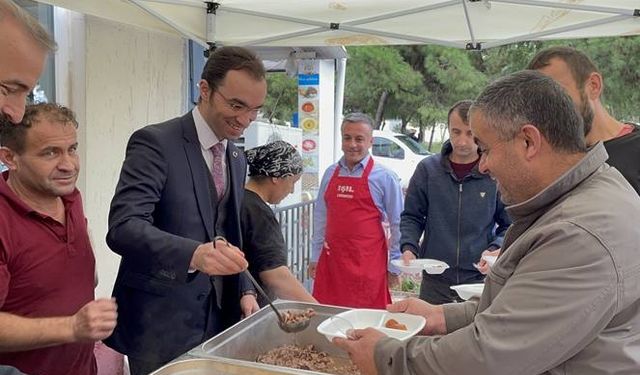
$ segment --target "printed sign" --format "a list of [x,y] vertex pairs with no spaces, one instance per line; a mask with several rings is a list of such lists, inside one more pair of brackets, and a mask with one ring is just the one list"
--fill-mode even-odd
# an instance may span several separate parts
[[319,108],[319,62],[315,60],[302,60],[299,62],[298,89],[298,122],[303,132],[302,137],[302,155],[305,174],[318,174],[319,165],[318,160]]

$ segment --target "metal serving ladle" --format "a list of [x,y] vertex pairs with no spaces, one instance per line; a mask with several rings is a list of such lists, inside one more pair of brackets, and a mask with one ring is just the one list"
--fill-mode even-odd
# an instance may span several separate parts
[[[293,322],[286,322],[283,316],[277,308],[273,304],[271,299],[247,269],[246,268],[243,272],[244,275],[249,278],[252,283],[276,314],[278,321],[279,328],[288,333],[292,333],[299,332],[305,329],[309,326],[310,322],[310,318],[297,321]],[[224,237],[220,236],[216,236],[213,240],[214,246],[216,241],[220,240],[224,242],[228,245],[228,241]]]

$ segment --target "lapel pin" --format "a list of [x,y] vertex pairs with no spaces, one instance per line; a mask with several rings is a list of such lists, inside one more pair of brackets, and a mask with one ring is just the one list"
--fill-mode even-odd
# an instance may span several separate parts
[[234,158],[237,158],[238,154],[238,152],[237,151],[233,151],[232,154]]

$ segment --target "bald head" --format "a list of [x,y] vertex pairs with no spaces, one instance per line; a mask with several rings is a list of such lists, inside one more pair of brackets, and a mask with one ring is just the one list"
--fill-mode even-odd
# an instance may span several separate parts
[[57,44],[51,36],[42,26],[39,22],[26,11],[10,0],[0,0],[0,25],[3,25],[3,21],[13,21],[15,26],[21,28],[42,48],[49,52],[55,52],[57,49]]
[[0,60],[0,122],[20,123],[23,115],[27,96],[36,84],[42,72],[47,54],[56,50],[56,44],[43,27],[29,14],[10,0],[0,0],[0,56],[3,56]]

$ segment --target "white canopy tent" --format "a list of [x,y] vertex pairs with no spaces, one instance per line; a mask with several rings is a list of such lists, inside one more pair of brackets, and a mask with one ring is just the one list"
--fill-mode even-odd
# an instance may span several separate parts
[[[97,295],[108,296],[120,261],[104,244],[109,205],[127,139],[136,126],[157,122],[182,113],[183,92],[176,88],[186,82],[178,77],[186,64],[181,59],[185,42],[172,36],[191,39],[207,48],[211,45],[239,45],[251,47],[265,60],[286,60],[279,68],[295,67],[295,59],[336,59],[334,119],[338,119],[341,112],[346,56],[345,45],[436,44],[461,48],[480,49],[526,40],[632,35],[640,34],[640,0],[300,0],[218,0],[218,4],[201,0],[36,0],[94,17],[73,16],[59,25],[67,27],[58,39],[64,47],[58,53],[61,85],[69,92],[59,97],[80,114],[81,123],[90,124],[81,128],[82,163],[99,168],[83,168],[87,177],[81,177],[86,212],[97,241],[98,271],[101,279]],[[116,27],[93,17],[138,27],[139,31],[129,27]],[[335,157],[335,151],[322,153],[321,157]],[[146,34],[142,29],[161,32]]]
[[251,46],[263,60],[273,60],[265,64],[268,68],[285,69],[293,75],[297,68],[296,60],[302,58],[337,59],[336,106],[335,111],[336,119],[341,114],[346,52],[342,46],[357,45],[435,44],[473,50],[478,50],[525,40],[563,39],[640,34],[640,3],[636,0],[346,0],[220,0],[214,1],[192,0],[37,0],[81,13],[148,29],[174,34],[193,40],[206,48],[225,45]]
[[566,39],[605,36],[640,35],[640,3],[636,0],[398,0],[391,1],[373,0],[220,0],[216,2],[196,0],[38,0],[43,2],[91,15],[145,28],[182,35],[203,45],[282,46],[296,47],[354,45],[434,44],[471,49],[483,49],[525,40]]

